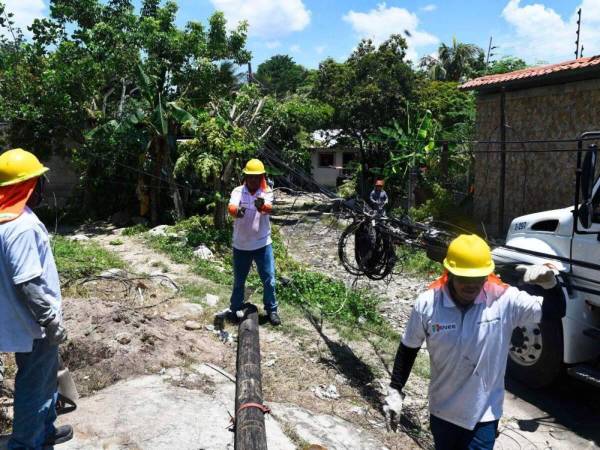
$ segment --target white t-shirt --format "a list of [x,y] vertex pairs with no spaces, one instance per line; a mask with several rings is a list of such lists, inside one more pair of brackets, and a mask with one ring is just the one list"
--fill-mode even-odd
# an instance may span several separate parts
[[414,306],[402,340],[403,344],[412,348],[419,348],[426,340],[431,364],[431,373],[429,389],[429,407],[432,415],[472,431],[478,422],[494,421],[501,418],[504,398],[504,379],[511,336],[514,328],[529,323],[541,322],[543,297],[532,296],[513,287],[506,288],[488,282],[472,306],[464,312],[454,304],[446,288],[427,291],[419,296]]
[[52,306],[56,313],[60,315],[61,303],[60,282],[52,252],[47,230],[32,211],[26,207],[23,213],[16,219],[0,224],[0,352],[28,352],[32,350],[33,340],[44,337],[43,329],[38,325],[33,316],[21,300],[16,290],[15,285],[40,277],[45,281],[48,291],[48,297],[53,299]]
[[272,205],[273,201],[273,195],[272,191],[263,191],[259,189],[252,195],[248,190],[245,184],[235,188],[232,192],[229,204],[246,208],[245,216],[242,218],[236,218],[234,222],[233,241],[233,247],[239,250],[250,251],[259,249],[272,243],[271,236],[271,229],[269,215],[257,211],[254,202],[257,198],[261,197],[265,200],[265,204]]

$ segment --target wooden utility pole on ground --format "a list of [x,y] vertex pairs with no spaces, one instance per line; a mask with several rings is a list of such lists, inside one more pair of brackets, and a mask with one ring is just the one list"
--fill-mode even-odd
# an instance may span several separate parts
[[260,350],[258,312],[256,307],[250,304],[245,309],[245,316],[239,326],[238,337],[236,392],[235,409],[236,413],[235,422],[235,450],[267,450],[266,435],[262,389],[260,362]]

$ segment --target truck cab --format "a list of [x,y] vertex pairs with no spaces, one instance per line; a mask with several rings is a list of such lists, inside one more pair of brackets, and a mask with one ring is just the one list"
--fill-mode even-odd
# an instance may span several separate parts
[[[510,225],[504,244],[494,249],[493,256],[499,273],[506,281],[534,294],[544,296],[544,301],[563,302],[566,307],[566,315],[562,320],[546,321],[515,329],[512,337],[508,365],[508,374],[534,387],[541,387],[552,383],[565,369],[569,375],[600,387],[600,179],[595,177],[597,150],[592,144],[585,152],[580,145],[576,183],[575,205],[562,209],[540,212],[515,218]],[[550,264],[556,269],[558,286],[549,292],[534,286],[520,285],[520,275],[516,269],[517,264]]]

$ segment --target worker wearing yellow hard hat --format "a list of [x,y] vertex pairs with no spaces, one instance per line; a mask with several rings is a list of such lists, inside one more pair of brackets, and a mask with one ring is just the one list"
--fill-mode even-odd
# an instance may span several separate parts
[[[18,217],[23,211],[27,203],[38,187],[38,194],[41,194],[43,181],[39,181],[41,176],[50,169],[41,164],[37,157],[31,153],[19,148],[7,151],[0,155],[0,223],[12,220]],[[41,196],[37,195],[36,200],[41,202]]]
[[234,284],[231,297],[229,312],[234,316],[239,318],[243,317],[245,282],[253,262],[255,263],[263,285],[263,304],[269,321],[276,326],[281,323],[275,293],[275,266],[272,245],[270,221],[269,217],[272,212],[273,198],[273,193],[266,181],[266,171],[263,163],[257,159],[250,159],[243,168],[244,184],[235,188],[231,194],[228,209],[230,215],[234,218],[233,247]]
[[[430,428],[434,437],[436,450],[451,449],[493,449],[499,420],[502,415],[504,388],[504,377],[513,328],[547,319],[557,319],[565,315],[565,306],[552,295],[544,302],[544,296],[534,296],[502,282],[494,273],[495,268],[490,248],[483,239],[475,235],[460,235],[450,243],[443,263],[444,271],[442,276],[417,298],[397,352],[389,389],[384,404],[384,410],[389,428],[396,429],[400,418],[404,396],[403,390],[421,345],[426,341],[431,367],[429,394]],[[545,289],[559,289],[554,268],[548,265],[517,266],[524,272],[523,278],[526,283],[535,284]]]
[[8,444],[8,449],[50,447],[69,440],[74,433],[70,426],[55,427],[59,370],[58,345],[67,338],[62,317],[60,283],[47,230],[32,210],[42,202],[44,187],[44,175],[49,169],[43,165],[33,153],[20,149],[12,149],[0,154],[0,241],[4,250],[0,253],[0,315],[2,322],[0,329],[0,352],[14,353],[17,366],[12,434]]

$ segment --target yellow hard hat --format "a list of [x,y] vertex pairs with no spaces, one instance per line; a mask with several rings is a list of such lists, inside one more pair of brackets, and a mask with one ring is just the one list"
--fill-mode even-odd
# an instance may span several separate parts
[[256,159],[252,159],[247,162],[247,163],[243,171],[244,174],[249,175],[258,175],[265,174],[265,169],[264,165],[260,160]]
[[40,176],[50,169],[41,164],[38,158],[33,154],[20,148],[5,151],[0,156],[0,187],[16,184]]
[[490,275],[494,270],[495,266],[492,257],[490,248],[486,242],[478,236],[474,235],[460,235],[449,244],[447,255],[443,262],[444,267],[452,274],[463,277],[484,277]]

